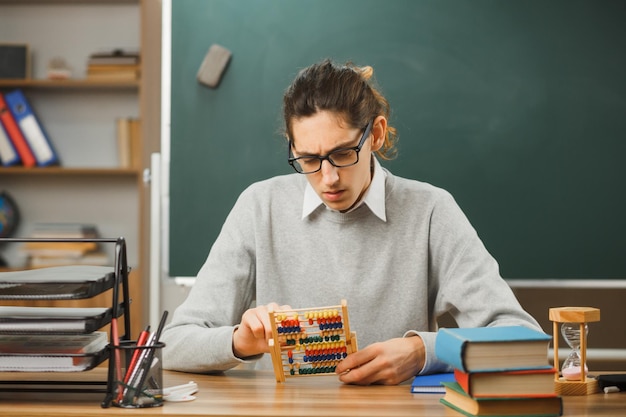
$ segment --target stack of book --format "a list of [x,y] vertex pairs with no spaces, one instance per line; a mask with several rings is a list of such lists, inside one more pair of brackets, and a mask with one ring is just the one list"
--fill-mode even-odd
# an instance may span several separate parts
[[94,81],[135,81],[139,79],[140,73],[140,56],[138,52],[128,51],[121,49],[113,49],[115,50],[94,53],[89,56],[87,68],[87,79]]
[[562,416],[562,398],[556,394],[554,384],[556,371],[549,361],[548,350],[551,337],[542,332],[519,326],[507,326],[505,327],[457,328],[443,328],[438,332],[435,349],[437,357],[453,367],[455,380],[451,382],[444,382],[445,394],[440,401],[445,405],[467,416],[499,415],[504,416]]
[[[100,249],[98,242],[90,241],[33,241],[25,242],[21,249],[28,257],[28,267],[35,268],[70,265],[88,265],[105,266],[111,264],[108,255]],[[31,237],[47,239],[93,239],[98,237],[98,232],[95,225],[78,223],[37,223]]]

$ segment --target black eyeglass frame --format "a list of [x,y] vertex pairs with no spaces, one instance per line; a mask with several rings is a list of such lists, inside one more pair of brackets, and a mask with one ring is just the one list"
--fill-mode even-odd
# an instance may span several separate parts
[[[373,124],[373,120],[371,120],[365,128],[364,132],[357,145],[353,147],[342,148],[336,149],[324,156],[312,155],[305,155],[295,158],[293,156],[292,149],[293,141],[290,137],[288,145],[288,162],[297,173],[304,174],[311,174],[321,170],[323,160],[327,160],[333,167],[342,168],[356,165],[359,161],[359,154],[366,140],[370,135]],[[348,151],[350,150],[354,150],[357,156],[355,162],[348,165],[336,165],[331,158],[334,153]],[[313,171],[303,172],[296,168],[295,163],[298,159],[309,159],[314,157],[320,161],[319,168]]]

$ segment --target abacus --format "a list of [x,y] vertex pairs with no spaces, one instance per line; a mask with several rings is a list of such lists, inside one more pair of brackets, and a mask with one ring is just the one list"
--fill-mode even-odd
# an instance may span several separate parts
[[270,352],[277,382],[285,382],[287,376],[306,376],[334,374],[336,365],[349,354],[357,351],[356,334],[350,331],[347,304],[346,300],[342,300],[341,305],[315,308],[269,311],[270,321],[273,337],[269,341]]

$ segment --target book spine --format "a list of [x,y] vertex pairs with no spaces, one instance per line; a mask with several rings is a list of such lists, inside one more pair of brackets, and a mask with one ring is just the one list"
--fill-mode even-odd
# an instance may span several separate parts
[[467,371],[463,358],[466,345],[466,340],[458,337],[454,334],[448,331],[449,330],[444,328],[439,330],[436,338],[435,347],[436,356],[442,361],[455,368],[463,371]]
[[36,165],[36,159],[31,149],[23,135],[13,115],[9,110],[7,103],[3,94],[0,92],[0,120],[21,160],[24,167],[32,167]]
[[473,396],[473,393],[471,389],[470,380],[470,375],[468,372],[464,372],[459,369],[455,369],[454,372],[454,376],[456,381],[469,396]]
[[137,169],[141,169],[142,167],[141,127],[141,123],[139,119],[132,118],[130,121],[130,151],[131,167]]
[[4,166],[10,166],[14,165],[19,164],[21,160],[18,155],[8,134],[0,122],[0,163]]
[[117,118],[116,121],[116,127],[117,145],[119,165],[122,168],[131,168],[131,151],[130,122],[128,118]]

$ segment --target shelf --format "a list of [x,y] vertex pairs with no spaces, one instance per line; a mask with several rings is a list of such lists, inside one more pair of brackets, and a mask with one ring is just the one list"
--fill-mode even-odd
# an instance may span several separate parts
[[18,3],[23,4],[62,4],[66,3],[73,4],[98,4],[102,3],[107,4],[114,4],[118,3],[125,4],[125,3],[134,4],[138,3],[141,0],[0,0],[0,4],[14,4]]
[[53,80],[41,79],[21,79],[17,80],[7,79],[0,79],[0,88],[27,88],[50,89],[96,89],[108,90],[112,88],[121,90],[126,89],[139,89],[139,80],[131,81],[100,81],[84,79]]
[[141,170],[133,168],[74,168],[52,167],[35,167],[31,168],[15,167],[0,167],[0,176],[6,175],[23,176],[50,176],[101,176],[105,177],[110,176],[137,176]]

